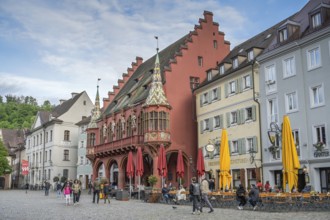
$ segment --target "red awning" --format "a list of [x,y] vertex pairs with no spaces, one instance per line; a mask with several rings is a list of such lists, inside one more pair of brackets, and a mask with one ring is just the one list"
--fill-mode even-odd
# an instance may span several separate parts
[[176,169],[177,175],[181,178],[183,178],[184,174],[184,164],[183,159],[182,152],[183,151],[179,150],[177,160],[177,165]]
[[138,147],[137,152],[137,156],[136,171],[136,175],[141,177],[142,176],[144,172],[143,159],[142,151],[141,147]]
[[197,173],[200,178],[203,174],[204,176],[205,171],[204,158],[202,150],[202,149],[201,147],[198,151],[197,162]]
[[158,171],[160,176],[165,177],[167,176],[167,165],[165,149],[163,145],[161,144],[159,149],[158,162]]
[[132,178],[134,174],[134,170],[133,159],[133,157],[131,150],[128,155],[127,161],[127,165],[126,170],[127,177]]

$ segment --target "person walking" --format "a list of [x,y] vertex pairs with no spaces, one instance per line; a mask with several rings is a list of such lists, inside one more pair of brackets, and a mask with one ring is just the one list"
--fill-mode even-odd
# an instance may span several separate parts
[[47,181],[44,182],[45,188],[45,196],[48,196],[49,195],[50,183]]
[[65,197],[66,205],[67,207],[70,203],[71,188],[69,184],[70,183],[67,183],[63,190],[64,195]]
[[110,195],[110,185],[107,183],[105,183],[103,188],[104,200],[104,204],[106,204],[107,199],[110,205],[109,193]]
[[196,181],[196,177],[194,177],[191,179],[191,183],[189,189],[189,193],[192,198],[193,202],[193,210],[192,214],[195,215],[197,214],[198,216],[200,213],[200,203],[199,205],[201,193],[200,190],[200,184]]
[[75,205],[76,203],[79,204],[79,193],[81,189],[80,185],[77,179],[75,180],[74,181],[74,182],[72,186],[73,196],[73,204]]
[[246,191],[243,185],[241,184],[239,184],[239,186],[236,192],[236,196],[238,201],[239,201],[239,204],[237,208],[240,210],[243,210],[243,208],[247,202],[246,199]]
[[255,184],[251,184],[251,189],[249,193],[249,201],[252,206],[254,211],[257,209],[257,203],[259,199],[259,191],[257,187],[256,188]]
[[58,182],[56,186],[57,194],[57,198],[61,198],[61,191],[62,187],[60,183]]
[[95,203],[95,196],[97,196],[97,205],[99,202],[99,198],[100,188],[100,184],[98,180],[99,179],[95,179],[94,183],[93,184],[93,203]]
[[209,185],[209,181],[205,178],[205,174],[204,177],[201,183],[201,187],[202,203],[200,209],[201,213],[202,211],[203,205],[205,202],[210,209],[208,213],[210,213],[214,212],[214,211],[213,207],[208,198],[208,194],[210,193]]

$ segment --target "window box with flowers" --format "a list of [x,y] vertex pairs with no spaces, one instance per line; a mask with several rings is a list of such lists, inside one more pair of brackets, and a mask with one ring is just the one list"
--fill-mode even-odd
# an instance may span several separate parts
[[324,143],[321,141],[318,142],[312,145],[316,148],[316,151],[321,152],[324,150]]

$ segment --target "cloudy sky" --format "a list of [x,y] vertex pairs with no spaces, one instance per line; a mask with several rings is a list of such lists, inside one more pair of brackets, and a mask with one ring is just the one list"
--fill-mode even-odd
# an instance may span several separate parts
[[0,0],[0,95],[4,96],[8,94],[16,95],[33,96],[41,103],[45,100],[50,100],[52,104],[59,104],[58,99],[69,99],[71,92],[87,91],[93,101],[95,98],[97,79],[101,77],[100,86],[100,97],[106,97],[118,80],[138,55],[146,60],[155,54],[156,42],[153,36],[159,36],[159,48],[163,49],[194,29],[194,25],[199,24],[198,19],[203,17],[203,10],[214,12],[214,20],[220,24],[220,31],[225,32],[225,39],[231,42],[231,48],[257,34],[298,11],[309,1],[307,0],[173,0],[43,0]]

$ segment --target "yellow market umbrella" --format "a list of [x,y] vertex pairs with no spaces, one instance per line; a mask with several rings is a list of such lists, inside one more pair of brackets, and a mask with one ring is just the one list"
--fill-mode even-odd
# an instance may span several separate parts
[[226,187],[230,188],[232,178],[230,174],[230,157],[228,141],[228,137],[226,129],[224,129],[223,128],[221,137],[220,156],[220,182],[219,180],[220,190],[221,188],[225,191]]
[[286,182],[288,182],[289,189],[291,193],[291,191],[294,185],[295,189],[297,189],[298,177],[298,170],[300,167],[300,163],[298,157],[294,140],[292,133],[292,131],[289,118],[288,116],[284,116],[283,120],[282,135],[282,153],[283,175],[283,191],[285,191],[286,187]]

